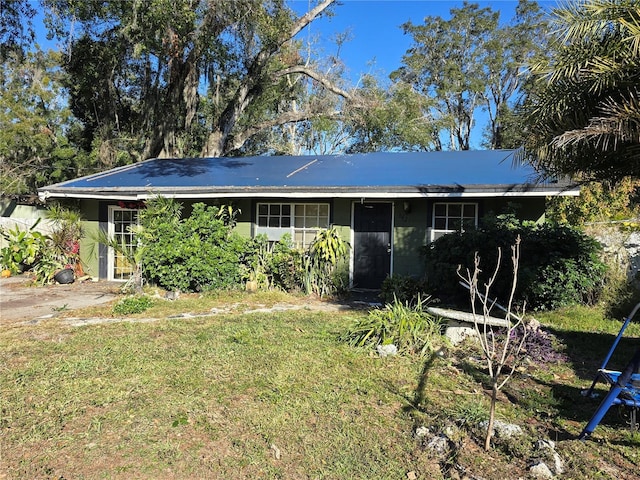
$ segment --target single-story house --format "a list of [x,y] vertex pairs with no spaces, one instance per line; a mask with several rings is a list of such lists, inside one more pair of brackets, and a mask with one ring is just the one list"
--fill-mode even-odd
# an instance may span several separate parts
[[[136,222],[137,211],[145,200],[158,195],[184,200],[186,207],[196,202],[231,204],[241,210],[236,228],[241,235],[252,236],[265,233],[274,242],[287,232],[300,247],[309,245],[318,229],[334,226],[351,245],[350,276],[353,287],[378,289],[386,276],[395,274],[420,276],[423,272],[423,263],[420,258],[421,247],[448,232],[475,227],[484,215],[504,213],[510,206],[517,205],[517,215],[522,219],[540,221],[544,219],[545,199],[550,196],[579,194],[578,186],[568,183],[539,183],[534,169],[525,165],[513,165],[513,150],[395,153],[374,153],[326,156],[295,156],[153,159],[38,189],[39,199],[74,199],[78,201],[88,230],[102,228],[121,241],[132,241],[127,227]],[[86,243],[82,246],[88,271],[99,278],[114,280],[125,278],[129,271],[114,253],[103,247],[90,258],[86,252],[94,251]]]

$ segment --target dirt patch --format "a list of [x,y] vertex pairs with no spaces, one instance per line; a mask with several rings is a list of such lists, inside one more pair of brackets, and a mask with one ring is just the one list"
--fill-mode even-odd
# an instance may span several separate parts
[[52,318],[65,311],[89,307],[111,302],[116,299],[120,285],[116,282],[91,281],[77,282],[65,285],[59,284],[44,286],[34,286],[31,278],[23,275],[7,278],[1,278],[0,283],[0,325],[5,325],[46,318]]
[[[118,298],[121,283],[102,281],[78,281],[67,285],[58,284],[43,286],[36,286],[30,277],[24,275],[0,279],[0,326],[13,324],[38,323],[43,320],[54,318],[65,312],[65,323],[75,326],[125,321],[147,322],[159,320],[156,318],[75,318],[68,315],[70,311],[96,306],[114,301]],[[242,313],[252,313],[282,311],[305,309],[321,311],[328,311],[368,309],[379,304],[376,292],[351,292],[348,298],[341,301],[324,301],[307,297],[301,304],[277,304],[269,307],[257,305],[252,309],[242,311]],[[208,312],[195,315],[185,312],[171,316],[170,318],[190,318],[196,316],[206,316],[224,313],[238,313],[231,304],[221,308],[215,308]]]

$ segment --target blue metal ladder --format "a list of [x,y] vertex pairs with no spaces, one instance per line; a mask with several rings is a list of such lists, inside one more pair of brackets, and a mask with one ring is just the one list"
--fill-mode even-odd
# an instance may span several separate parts
[[613,404],[631,408],[631,428],[635,429],[637,425],[637,411],[640,406],[640,372],[640,357],[640,347],[636,351],[635,355],[622,372],[607,370],[607,365],[627,327],[640,308],[640,303],[638,303],[624,322],[619,332],[603,362],[590,388],[584,394],[591,396],[597,382],[601,379],[610,384],[611,388],[578,438],[582,440],[590,436]]

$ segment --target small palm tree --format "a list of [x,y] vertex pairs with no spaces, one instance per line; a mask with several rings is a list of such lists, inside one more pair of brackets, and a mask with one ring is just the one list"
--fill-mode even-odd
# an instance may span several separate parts
[[630,176],[640,177],[640,3],[636,0],[584,0],[567,4],[553,12],[556,29],[554,33],[556,51],[551,57],[530,66],[535,82],[524,104],[527,131],[526,152],[535,165],[554,174],[577,174],[595,179],[612,179]]
[[124,243],[120,243],[114,238],[109,236],[106,232],[101,230],[92,235],[92,240],[97,244],[103,244],[124,258],[127,263],[132,266],[133,272],[131,276],[123,286],[121,290],[126,291],[132,289],[139,294],[143,292],[144,277],[143,276],[143,261],[145,253],[145,246],[142,240],[142,233],[143,227],[139,225],[128,227],[138,242],[135,246],[127,245]]

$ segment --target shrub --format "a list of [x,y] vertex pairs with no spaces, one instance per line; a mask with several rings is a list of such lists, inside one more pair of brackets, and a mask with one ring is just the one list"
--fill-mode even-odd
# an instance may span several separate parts
[[444,325],[440,319],[428,313],[425,309],[429,299],[419,299],[413,306],[397,301],[387,305],[383,308],[370,311],[367,317],[355,323],[342,338],[352,346],[372,346],[395,344],[399,352],[417,354],[422,356],[432,351],[443,342],[442,330]]
[[422,295],[423,298],[428,290],[426,279],[419,279],[410,276],[396,275],[386,277],[382,284],[380,298],[386,304],[392,303],[396,300],[401,303],[406,303],[410,305],[414,305]]
[[273,285],[287,291],[295,291],[301,289],[303,272],[302,263],[303,252],[294,247],[290,234],[285,234],[280,240],[274,244],[268,262],[268,270]]
[[35,230],[41,219],[39,219],[27,230],[23,230],[16,226],[12,229],[0,229],[0,234],[7,240],[7,245],[0,250],[0,256],[2,263],[2,268],[8,269],[14,274],[31,268],[38,263],[43,254],[48,248],[49,237]]
[[348,277],[345,282],[344,268],[350,244],[342,239],[335,227],[318,231],[303,260],[304,274],[303,279],[304,289],[307,294],[315,293],[321,296],[335,294],[346,290],[348,283]]
[[150,281],[168,290],[193,291],[227,288],[239,285],[241,281],[241,259],[245,252],[247,242],[232,231],[219,207],[206,205],[202,203],[194,204],[192,214],[187,218],[181,220],[179,210],[169,208],[166,204],[171,202],[163,199],[160,213],[152,201],[140,215],[142,230],[140,237],[144,244],[145,254],[143,260],[144,276]]
[[[425,248],[426,270],[430,291],[444,300],[464,305],[468,294],[459,286],[456,271],[458,267],[467,268],[473,265],[474,252],[478,252],[483,264],[491,266],[496,264],[498,247],[507,253],[517,237],[521,236],[521,249],[520,270],[515,300],[521,303],[525,301],[530,309],[538,310],[551,309],[576,303],[594,304],[602,290],[606,267],[599,257],[602,246],[596,241],[574,227],[546,224],[541,225],[521,224],[510,217],[477,230],[449,234],[441,237]],[[499,275],[493,288],[494,296],[504,302],[510,291],[510,275]],[[503,271],[509,272],[508,255],[503,255]],[[487,281],[487,277],[484,273],[480,278],[480,285]]]
[[130,296],[122,299],[115,304],[112,310],[113,313],[119,315],[127,315],[141,313],[145,311],[153,306],[153,300],[147,296]]

